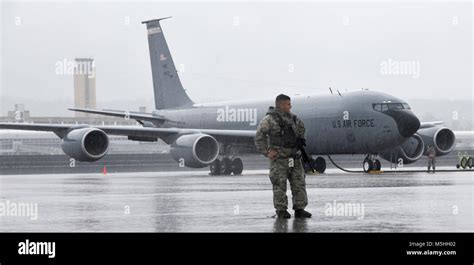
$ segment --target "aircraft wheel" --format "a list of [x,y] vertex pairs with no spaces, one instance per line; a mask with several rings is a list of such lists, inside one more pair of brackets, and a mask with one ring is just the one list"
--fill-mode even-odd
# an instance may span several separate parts
[[458,164],[456,164],[456,168],[459,169],[460,167],[460,165]]
[[226,158],[228,157],[224,158],[223,158],[220,165],[220,171],[222,175],[230,175],[232,171],[231,162],[230,158]]
[[381,163],[380,160],[376,159],[374,163],[374,170],[380,171],[381,167]]
[[474,158],[470,157],[469,156],[467,164],[470,169],[472,168],[473,164],[473,159]]
[[213,175],[220,175],[221,171],[220,159],[219,161],[219,159],[215,159],[210,165],[210,174]]
[[464,156],[461,160],[460,165],[464,170],[467,166],[468,160],[466,157],[465,158]]
[[320,173],[324,173],[326,168],[326,163],[324,158],[322,157],[317,157],[314,164],[315,164],[315,169]]
[[241,175],[241,174],[243,170],[243,163],[241,159],[240,158],[236,158],[232,160],[231,165],[231,170],[234,175]]
[[374,162],[373,164],[372,160],[366,158],[365,160],[364,158],[363,164],[363,168],[364,172],[368,173],[368,172],[373,170],[374,168]]

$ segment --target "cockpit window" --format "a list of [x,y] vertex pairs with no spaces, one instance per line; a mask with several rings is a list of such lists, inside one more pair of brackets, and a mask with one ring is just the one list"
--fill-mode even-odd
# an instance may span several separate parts
[[394,103],[389,101],[385,102],[384,100],[384,103],[378,103],[372,104],[374,110],[383,112],[388,110],[407,109],[411,109],[409,105],[406,103]]
[[403,109],[403,105],[400,103],[388,103],[388,107],[390,110],[399,109]]
[[381,111],[381,105],[383,104],[373,104],[373,109],[377,111]]

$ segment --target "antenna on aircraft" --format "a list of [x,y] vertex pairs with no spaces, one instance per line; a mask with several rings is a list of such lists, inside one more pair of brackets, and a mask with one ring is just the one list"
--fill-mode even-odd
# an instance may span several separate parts
[[342,94],[338,91],[340,90],[335,90],[338,92],[339,96],[343,97],[342,96]]
[[331,93],[332,95],[333,93],[333,92],[330,86],[329,89]]

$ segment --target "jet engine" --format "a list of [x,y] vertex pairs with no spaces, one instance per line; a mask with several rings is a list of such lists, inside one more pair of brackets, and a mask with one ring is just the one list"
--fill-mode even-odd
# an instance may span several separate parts
[[69,132],[63,137],[61,146],[63,151],[68,155],[73,158],[79,161],[83,161],[92,162],[100,159],[107,153],[109,142],[107,134],[101,130],[96,128],[81,128],[79,129],[74,129]]
[[391,149],[385,151],[380,153],[380,156],[389,161],[393,163],[399,163],[399,158],[403,159],[403,164],[409,164],[417,161],[423,154],[425,145],[423,140],[421,136],[417,134],[415,134],[409,138],[401,145]]
[[[436,156],[442,156],[447,154],[452,151],[455,145],[455,136],[452,130],[445,127],[435,126],[431,127],[418,130],[417,134],[418,134],[422,137],[424,142],[425,142],[425,146],[431,145],[435,147],[436,152]],[[426,150],[425,148],[424,155],[427,155]]]
[[170,146],[170,153],[173,158],[174,159],[179,162],[183,162],[185,166],[193,168],[201,168],[206,166],[212,163],[217,157],[219,153],[219,144],[215,138],[209,135],[205,134],[190,134],[181,136],[174,141]]

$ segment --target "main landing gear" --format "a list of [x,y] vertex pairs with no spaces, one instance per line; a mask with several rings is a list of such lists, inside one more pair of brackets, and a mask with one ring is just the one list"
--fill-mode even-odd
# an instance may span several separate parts
[[373,155],[367,155],[364,160],[362,164],[364,172],[369,173],[367,172],[374,171],[380,171],[381,167],[381,163],[380,160],[376,159],[377,158]]
[[241,174],[243,170],[243,163],[241,158],[235,157],[232,159],[228,157],[225,157],[221,159],[223,160],[218,159],[214,160],[210,165],[210,175],[241,175]]
[[223,148],[224,152],[222,160],[218,158],[210,164],[210,175],[232,175],[230,174],[237,175],[241,175],[243,168],[243,164],[242,159],[235,156],[231,156],[231,149],[232,149],[230,145],[225,145]]

